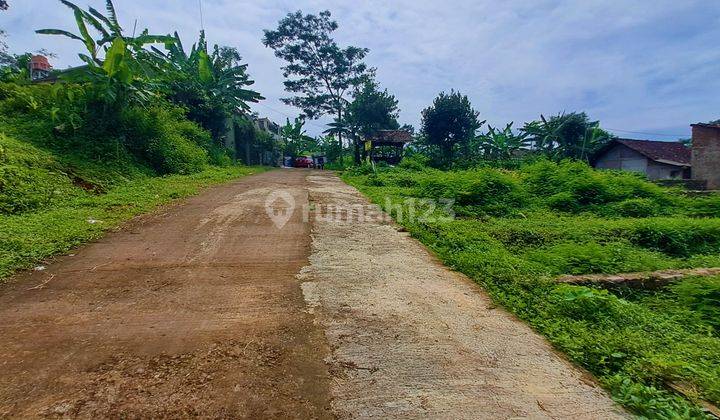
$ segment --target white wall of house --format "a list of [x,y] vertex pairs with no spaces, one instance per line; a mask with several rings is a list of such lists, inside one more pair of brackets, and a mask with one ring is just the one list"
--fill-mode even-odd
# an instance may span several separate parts
[[646,173],[648,168],[648,158],[641,154],[623,145],[617,144],[606,152],[600,158],[596,160],[595,167],[599,169],[610,169],[623,170]]
[[597,159],[594,166],[599,169],[613,169],[644,173],[650,180],[679,179],[683,178],[683,168],[653,161],[640,153],[621,144],[617,144]]

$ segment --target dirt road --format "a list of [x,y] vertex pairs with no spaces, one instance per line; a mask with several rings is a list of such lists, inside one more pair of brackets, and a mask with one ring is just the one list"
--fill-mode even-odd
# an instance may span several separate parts
[[[333,417],[548,418],[605,418],[624,415],[589,378],[554,353],[546,343],[523,324],[492,305],[480,289],[465,278],[444,268],[413,240],[378,218],[361,220],[326,217],[304,219],[307,214],[332,204],[372,210],[365,199],[330,173],[299,170],[279,170],[248,177],[208,191],[166,211],[138,219],[125,228],[48,265],[46,270],[20,274],[0,288],[0,417],[178,417],[329,418]],[[286,213],[279,207],[266,212],[267,196],[278,190],[295,205],[295,212]],[[286,222],[280,230],[268,215]]]
[[310,227],[298,212],[278,231],[265,212],[266,194],[279,188],[289,192],[299,205],[307,202],[306,171],[274,171],[249,177],[211,190],[152,217],[141,218],[128,227],[53,263],[44,271],[21,275],[0,289],[0,416],[163,417],[198,415],[205,417],[329,417],[328,376],[323,359],[328,354],[323,334],[309,316],[295,275],[307,262],[310,243]]

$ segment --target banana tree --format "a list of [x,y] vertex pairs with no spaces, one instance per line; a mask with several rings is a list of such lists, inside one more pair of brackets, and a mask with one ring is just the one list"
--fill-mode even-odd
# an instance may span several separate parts
[[301,117],[296,117],[292,123],[287,118],[286,125],[281,128],[281,135],[285,141],[285,145],[284,152],[289,156],[295,157],[304,152],[313,152],[317,151],[318,145],[315,139],[307,135],[304,126],[305,120]]
[[211,131],[217,139],[224,129],[226,119],[235,113],[246,114],[250,109],[250,104],[265,99],[257,92],[247,88],[254,83],[247,71],[247,64],[240,64],[241,57],[235,48],[215,46],[209,54],[204,31],[201,31],[198,42],[192,45],[189,53],[184,49],[183,44],[176,31],[171,41],[165,44],[166,53],[154,47],[150,48],[156,57],[161,57],[164,62],[163,78],[168,89],[166,93],[171,100],[190,109],[189,117]]
[[479,136],[481,150],[482,149],[485,157],[492,159],[505,160],[513,158],[515,152],[527,145],[527,133],[521,132],[517,134],[513,132],[512,127],[513,123],[511,122],[502,130],[488,125],[488,132]]
[[[160,72],[154,53],[144,47],[151,44],[175,42],[173,37],[161,35],[151,35],[146,28],[139,36],[125,36],[117,18],[117,14],[111,0],[106,0],[107,16],[92,7],[86,11],[67,0],[59,1],[72,10],[79,34],[59,29],[42,29],[35,31],[40,34],[64,36],[82,42],[87,52],[77,55],[86,65],[61,73],[61,79],[72,82],[89,83],[95,87],[98,98],[107,104],[119,106],[126,102],[134,102],[147,103],[153,93],[152,78]],[[91,36],[91,31],[95,32],[95,37]]]

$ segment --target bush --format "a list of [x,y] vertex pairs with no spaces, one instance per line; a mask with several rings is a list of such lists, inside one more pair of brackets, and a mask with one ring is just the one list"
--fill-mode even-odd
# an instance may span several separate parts
[[500,216],[512,214],[528,204],[528,197],[518,179],[508,172],[489,168],[464,171],[442,172],[438,171],[427,173],[431,176],[419,177],[416,190],[419,196],[434,199],[450,199],[455,200],[457,212],[462,215],[481,215]]
[[686,203],[688,215],[695,217],[720,217],[720,195],[712,195],[714,196],[691,199]]
[[[574,213],[589,211],[610,216],[646,217],[662,213],[663,209],[676,203],[666,189],[647,181],[637,174],[625,172],[595,170],[583,162],[567,161],[559,163],[541,161],[524,167],[521,171],[523,183],[530,194],[543,199],[548,208]],[[609,211],[605,206],[609,204],[612,205]]]
[[140,108],[130,108],[123,111],[122,118],[122,133],[126,144],[131,152],[140,159],[145,161],[156,171],[161,174],[187,174],[200,171],[209,161],[208,151],[212,146],[210,133],[188,120],[184,119],[182,111],[178,108],[157,106],[148,109]]
[[578,213],[581,207],[580,204],[573,193],[567,191],[563,191],[555,194],[549,197],[546,201],[546,205],[553,210],[557,210],[572,213]]
[[14,214],[34,210],[46,206],[59,199],[81,193],[79,189],[73,186],[71,179],[60,170],[60,166],[49,153],[1,135],[0,136],[0,214]]
[[158,173],[163,174],[189,174],[201,171],[208,164],[208,156],[207,152],[193,143],[181,136],[174,134],[167,133],[158,138],[150,140],[148,156],[149,161]]
[[613,205],[611,208],[611,215],[613,214],[625,217],[643,218],[647,217],[656,216],[661,212],[660,206],[655,200],[644,198],[637,198],[635,199],[631,199],[625,200]]
[[689,278],[668,287],[672,300],[696,313],[698,313],[703,321],[714,328],[716,332],[720,333],[720,276],[708,277]]
[[79,157],[82,162],[102,162],[128,167],[146,164],[159,174],[198,172],[209,162],[217,164],[227,164],[229,159],[224,150],[213,144],[210,133],[187,119],[185,110],[160,101],[148,108],[132,106],[117,110],[108,110],[94,102],[93,93],[83,86],[70,84],[21,86],[9,84],[0,84],[0,123],[3,129],[21,139],[46,147],[62,155]]
[[720,253],[720,219],[703,220],[659,218],[645,220],[634,225],[627,234],[628,238],[635,244],[642,247],[660,251],[672,256],[681,257],[687,257],[697,254],[715,254]]
[[422,171],[428,168],[430,163],[430,158],[422,154],[417,153],[410,156],[402,159],[398,166],[401,168],[416,171]]
[[566,242],[529,251],[525,254],[527,259],[541,264],[550,270],[556,275],[567,274],[578,275],[583,274],[606,273],[612,274],[625,272],[650,271],[671,268],[674,264],[661,254],[650,251],[637,249],[626,243],[619,242],[604,244]]
[[353,176],[368,175],[374,173],[373,165],[367,163],[363,163],[358,166],[352,166],[347,168],[346,171],[348,175]]

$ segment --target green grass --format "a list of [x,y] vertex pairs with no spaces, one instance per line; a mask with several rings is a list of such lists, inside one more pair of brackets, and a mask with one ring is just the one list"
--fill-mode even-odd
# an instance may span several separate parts
[[261,171],[265,169],[235,166],[226,151],[218,146],[207,131],[187,119],[183,110],[158,100],[152,107],[127,106],[117,113],[105,114],[87,93],[86,86],[63,85],[74,98],[59,104],[55,85],[21,85],[0,83],[0,233],[0,282],[19,269],[30,267],[47,258],[99,237],[106,231],[135,216],[150,211],[158,206],[199,192],[202,188]]
[[[558,284],[552,280],[560,274],[612,273],[673,268],[720,266],[720,223],[716,197],[689,199],[677,190],[661,188],[632,175],[593,171],[577,163],[560,164],[543,163],[515,171],[485,169],[448,173],[420,168],[384,169],[374,174],[364,170],[346,172],[343,178],[393,214],[409,232],[435,252],[449,266],[468,275],[484,287],[494,300],[521,317],[576,363],[592,372],[620,404],[637,414],[651,418],[704,418],[696,398],[720,404],[720,338],[714,320],[720,311],[716,278],[709,284],[683,286],[684,281],[652,296]],[[453,220],[408,220],[405,198],[455,198],[454,211],[460,217]],[[689,398],[676,394],[666,385],[670,382],[687,383],[694,393]],[[564,194],[565,206],[558,207],[558,194]],[[442,210],[434,209],[434,215],[444,214]]]
[[111,188],[104,194],[77,191],[48,203],[42,208],[17,214],[0,214],[0,232],[4,232],[0,239],[0,281],[18,269],[27,268],[51,256],[66,252],[81,244],[100,237],[107,231],[140,214],[148,212],[159,206],[197,193],[205,187],[266,170],[258,167],[228,166],[224,167],[211,167],[194,174],[136,178]]

